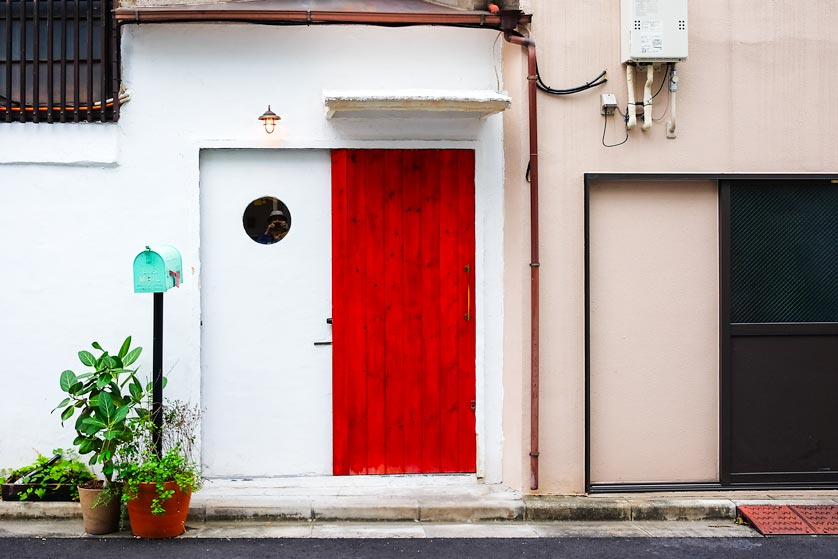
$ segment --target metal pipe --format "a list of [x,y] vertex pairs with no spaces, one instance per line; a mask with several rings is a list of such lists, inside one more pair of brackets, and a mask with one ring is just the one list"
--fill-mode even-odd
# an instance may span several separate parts
[[[93,122],[94,87],[93,70],[94,63],[93,60],[93,53],[94,47],[93,43],[94,37],[93,31],[94,25],[94,4],[93,0],[87,0],[87,50],[86,67],[87,89],[87,114],[86,118],[87,122]],[[101,99],[104,99],[105,95],[103,91]]]
[[27,45],[27,35],[26,12],[27,2],[20,2],[21,16],[20,23],[21,27],[20,32],[20,101],[19,99],[20,112],[19,119],[22,124],[26,119],[25,111],[26,105],[26,87],[27,65],[26,47]]
[[646,66],[647,78],[644,87],[644,112],[643,117],[644,121],[641,129],[644,131],[649,130],[653,124],[652,114],[653,108],[653,103],[652,86],[654,78],[654,65],[650,64]]
[[[500,16],[487,13],[388,13],[362,12],[312,11],[286,11],[206,9],[143,7],[121,8],[115,10],[115,19],[119,24],[165,22],[210,21],[230,21],[260,23],[323,24],[339,23],[344,24],[396,25],[446,25],[483,27],[493,29],[500,29],[501,20]],[[531,22],[531,16],[521,13],[517,22],[524,24]]]
[[152,401],[152,417],[155,428],[152,434],[153,444],[158,458],[162,457],[162,412],[163,388],[163,293],[153,293],[153,357],[152,372],[153,378]]
[[6,0],[6,40],[5,49],[6,55],[5,68],[6,76],[5,105],[6,114],[4,122],[11,123],[13,90],[12,87],[12,70],[14,61],[12,55],[13,47],[12,36],[13,38],[12,4],[12,0]]
[[40,115],[37,109],[40,105],[40,35],[39,12],[40,11],[39,0],[33,0],[33,52],[33,100],[32,104],[35,109],[33,112],[32,121],[36,123],[40,122]]
[[666,129],[666,138],[673,139],[677,137],[676,129],[677,123],[677,92],[679,79],[677,73],[676,64],[672,63],[671,67],[669,88],[670,94],[670,121],[667,122]]
[[54,2],[51,0],[48,2],[47,23],[46,31],[47,35],[47,108],[48,106],[47,117],[48,123],[54,123],[54,58],[53,54],[54,40]]
[[114,16],[110,16],[111,34],[109,48],[113,54],[111,73],[111,94],[114,100],[112,117],[113,121],[119,121],[120,105],[122,101],[120,89],[121,87],[121,62],[120,58],[121,54],[121,47],[119,49],[121,30]]
[[77,123],[80,122],[79,107],[80,103],[80,50],[79,46],[80,42],[80,4],[81,0],[74,0],[74,18],[73,41],[73,122]]
[[504,37],[506,41],[526,48],[528,55],[528,110],[530,161],[530,214],[531,228],[530,232],[531,256],[530,262],[531,284],[531,381],[530,396],[531,400],[530,427],[530,490],[539,489],[539,370],[539,334],[540,330],[539,299],[539,258],[538,195],[539,179],[537,113],[537,70],[536,45],[534,41],[504,29]]
[[635,66],[627,64],[626,69],[627,95],[627,122],[626,126],[629,131],[637,125],[636,112],[636,106],[635,93],[634,78]]

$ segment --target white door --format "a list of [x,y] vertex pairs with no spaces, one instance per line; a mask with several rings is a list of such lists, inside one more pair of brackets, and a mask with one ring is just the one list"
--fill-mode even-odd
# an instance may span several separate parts
[[[226,477],[331,474],[331,346],[314,344],[331,340],[331,326],[325,323],[331,312],[331,260],[330,153],[325,150],[203,150],[200,167],[201,242],[202,368],[202,461],[207,477]],[[266,233],[268,216],[278,210],[288,214],[290,225],[285,236],[272,244],[261,244],[248,235]]]

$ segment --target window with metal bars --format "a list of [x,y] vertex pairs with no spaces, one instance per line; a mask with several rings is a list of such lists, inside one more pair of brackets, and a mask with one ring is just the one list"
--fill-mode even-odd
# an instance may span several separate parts
[[0,122],[106,122],[119,120],[119,38],[112,11],[112,0],[0,0]]

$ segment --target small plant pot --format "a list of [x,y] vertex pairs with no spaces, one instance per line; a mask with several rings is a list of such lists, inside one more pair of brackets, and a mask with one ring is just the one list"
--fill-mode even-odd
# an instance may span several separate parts
[[86,489],[79,486],[79,494],[85,532],[92,535],[100,535],[112,533],[118,531],[120,518],[120,500],[118,495],[113,496],[108,503],[98,504],[97,506],[93,506],[104,489]]
[[[32,489],[32,491],[23,502],[32,501],[72,501],[71,492],[72,488],[69,484],[57,485],[48,485],[44,487],[40,485],[22,484],[16,484],[8,483],[2,485],[2,501],[21,501],[21,495]],[[46,489],[41,496],[35,490]]]
[[172,538],[180,535],[184,532],[192,493],[182,491],[175,482],[166,482],[165,489],[174,491],[173,496],[161,503],[166,512],[160,514],[153,514],[151,510],[152,502],[158,495],[155,483],[140,483],[137,496],[126,502],[132,531],[135,536],[152,539]]

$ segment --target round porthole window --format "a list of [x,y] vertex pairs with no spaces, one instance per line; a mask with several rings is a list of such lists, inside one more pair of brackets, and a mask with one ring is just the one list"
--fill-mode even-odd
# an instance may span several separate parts
[[243,226],[246,233],[252,240],[260,244],[268,245],[277,243],[287,236],[291,226],[291,215],[286,205],[280,200],[274,197],[266,196],[252,201],[245,210],[243,216]]

